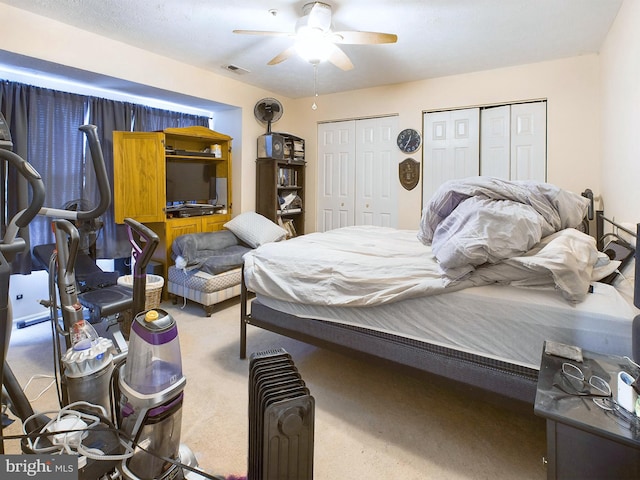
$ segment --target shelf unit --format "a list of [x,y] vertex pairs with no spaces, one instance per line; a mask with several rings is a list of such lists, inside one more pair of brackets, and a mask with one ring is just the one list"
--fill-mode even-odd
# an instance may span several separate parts
[[[284,137],[284,159],[278,159],[269,157],[256,159],[256,212],[261,214],[273,221],[286,227],[289,222],[293,228],[291,231],[298,235],[304,234],[305,204],[305,144],[304,139],[287,133],[278,133]],[[286,206],[282,208],[285,201]]]
[[[131,132],[113,131],[114,165],[114,211],[116,223],[124,223],[124,218],[132,218],[148,226],[161,238],[153,259],[163,264],[164,279],[171,264],[171,244],[176,237],[185,234],[221,230],[223,225],[231,218],[232,206],[232,168],[232,138],[204,127],[195,126],[182,128],[170,128],[157,132]],[[167,212],[166,175],[168,161],[207,163],[214,165],[217,182],[218,203],[225,207],[215,213],[201,216],[177,217],[175,213]],[[194,199],[204,204],[211,199]]]

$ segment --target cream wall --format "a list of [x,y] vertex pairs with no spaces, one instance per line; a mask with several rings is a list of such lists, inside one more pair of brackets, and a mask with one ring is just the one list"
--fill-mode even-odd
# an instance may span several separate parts
[[[315,151],[316,125],[320,122],[394,114],[399,115],[399,129],[412,127],[422,131],[422,111],[493,104],[536,99],[548,99],[548,181],[578,193],[590,187],[596,194],[601,191],[599,165],[601,148],[600,135],[600,98],[601,94],[598,55],[589,55],[561,60],[429,80],[331,95],[321,96],[317,99],[318,109],[314,111],[310,107],[315,98],[296,99],[292,104],[300,121],[297,132],[311,141],[306,142],[309,153]],[[399,228],[417,229],[421,208],[421,184],[409,193],[400,186]],[[316,161],[313,155],[308,155],[308,179],[307,190],[315,196]],[[307,232],[315,228],[315,206],[308,203]],[[422,161],[422,148],[413,158]],[[407,156],[398,151],[397,160],[401,161]]]
[[601,64],[603,91],[602,126],[603,145],[601,170],[602,188],[607,216],[621,222],[635,224],[640,221],[640,33],[640,2],[633,0],[625,0],[611,29],[601,52]]

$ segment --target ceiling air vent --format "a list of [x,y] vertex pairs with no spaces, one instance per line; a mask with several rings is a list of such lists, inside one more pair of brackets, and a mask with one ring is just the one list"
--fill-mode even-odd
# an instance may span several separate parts
[[236,74],[241,75],[248,73],[249,73],[249,70],[243,68],[232,64],[228,64],[230,65],[225,65],[221,68],[223,68],[226,70]]

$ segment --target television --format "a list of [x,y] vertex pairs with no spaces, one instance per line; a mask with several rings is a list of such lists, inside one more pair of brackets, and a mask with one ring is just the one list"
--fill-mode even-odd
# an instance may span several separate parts
[[167,160],[166,167],[166,199],[167,205],[178,205],[186,203],[208,203],[212,200],[217,201],[216,188],[216,167],[214,163],[207,162],[186,161],[182,159],[180,160]]

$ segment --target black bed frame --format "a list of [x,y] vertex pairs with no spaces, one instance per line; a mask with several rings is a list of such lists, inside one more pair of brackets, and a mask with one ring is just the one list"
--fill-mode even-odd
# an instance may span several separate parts
[[[428,343],[368,329],[321,320],[304,318],[278,311],[264,305],[257,299],[252,300],[249,312],[249,295],[243,277],[241,295],[240,348],[240,358],[246,358],[247,348],[247,325],[253,325],[303,342],[349,354],[355,354],[406,368],[417,373],[440,376],[465,386],[532,405],[535,400],[538,370],[520,366]],[[596,217],[597,239],[602,239],[604,220],[636,237],[636,259],[639,251],[640,223],[635,234],[609,220],[600,211]],[[634,302],[640,309],[639,281],[636,280]],[[640,262],[636,262],[636,279],[640,277]]]

